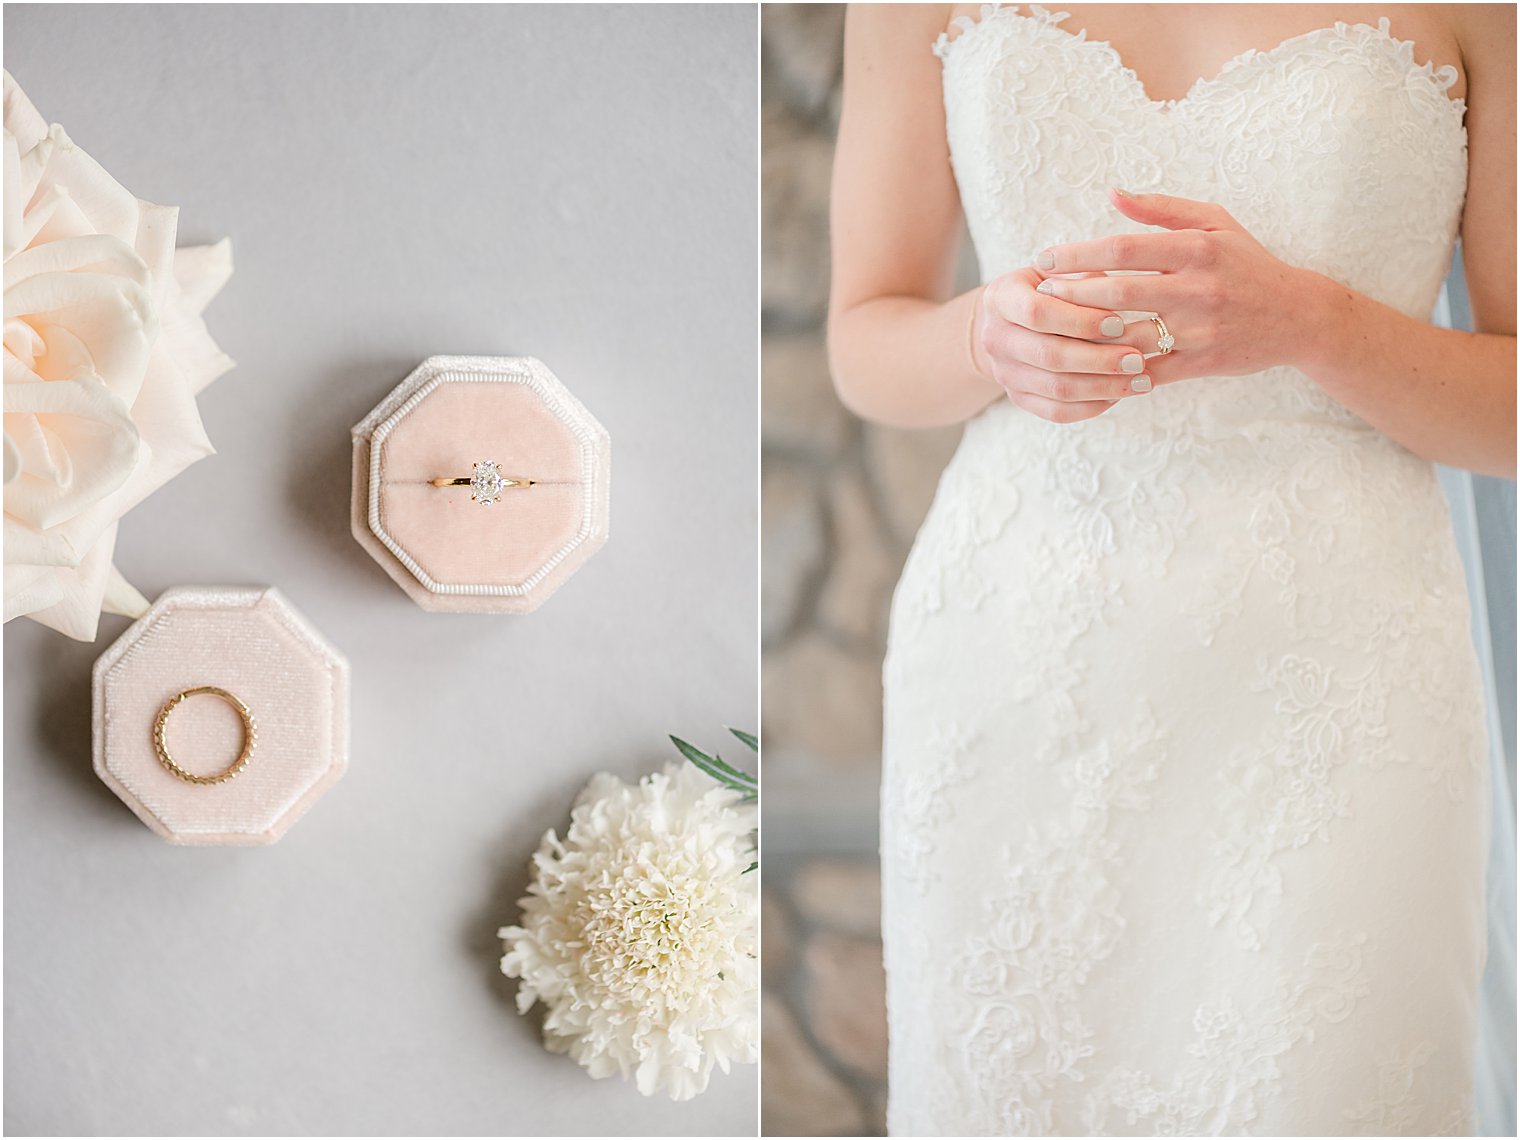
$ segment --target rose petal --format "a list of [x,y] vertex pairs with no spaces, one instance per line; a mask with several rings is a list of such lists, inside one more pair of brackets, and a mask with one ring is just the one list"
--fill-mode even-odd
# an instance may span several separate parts
[[24,211],[27,197],[22,188],[20,155],[16,138],[7,130],[3,137],[3,180],[4,202],[3,226],[4,238],[4,255],[7,260],[23,245]]
[[153,449],[153,468],[170,467],[176,473],[196,461],[216,452],[206,434],[192,387],[179,359],[156,347],[149,364],[149,378],[132,409],[132,416],[144,441]]
[[[57,528],[42,532],[7,515],[4,519],[4,554],[7,567],[14,564],[44,567],[76,567],[89,547],[77,547]],[[92,541],[100,538],[98,531],[91,535]]]
[[88,549],[106,526],[115,521],[191,464],[215,452],[205,432],[194,398],[173,357],[156,357],[143,393],[131,412],[140,432],[137,463],[119,489],[52,530],[80,549]]
[[156,205],[138,200],[137,228],[133,248],[148,270],[148,280],[154,311],[161,314],[169,312],[173,302],[172,293],[175,287],[175,264],[177,260],[175,246],[179,209],[175,207]]
[[21,457],[19,447],[7,432],[4,436],[4,470],[3,483],[10,483],[19,475],[21,468]]
[[3,102],[4,130],[15,138],[22,153],[37,145],[48,133],[47,123],[8,71],[3,71]]
[[43,324],[39,329],[20,319],[7,322],[7,331],[14,325],[20,325],[31,331],[32,337],[27,346],[31,354],[24,358],[18,353],[13,353],[19,363],[25,363],[31,379],[40,382],[67,379],[83,379],[102,380],[89,346],[70,329],[56,324]]
[[230,239],[225,239],[210,245],[177,248],[174,263],[174,274],[182,303],[176,312],[200,315],[229,279],[233,271],[232,249]]
[[150,273],[149,264],[139,252],[117,237],[101,234],[89,234],[28,248],[7,259],[4,266],[4,285],[7,290],[25,278],[41,274],[64,273],[87,270],[99,273],[112,273],[143,284],[147,283]]
[[48,135],[54,146],[48,163],[41,176],[44,181],[67,188],[68,195],[91,224],[94,232],[110,234],[131,243],[137,235],[139,209],[137,199],[85,152],[74,144],[62,127],[54,124]]
[[[46,380],[95,377],[108,386],[128,407],[134,402],[144,381],[145,369],[157,331],[157,322],[147,290],[142,283],[116,274],[81,272],[39,274],[20,281],[5,290],[5,312],[7,319],[25,318],[46,342],[52,329],[64,329],[68,335],[59,343],[65,350],[56,366],[45,353],[36,358],[35,371]],[[87,371],[82,367],[80,348],[91,363]]]
[[127,581],[117,568],[113,564],[107,579],[102,601],[102,610],[106,612],[135,619],[143,616],[151,606],[148,600]]
[[185,374],[193,395],[198,394],[208,385],[233,367],[235,362],[215,343],[201,317],[182,317],[161,329],[155,350],[178,362]]
[[62,590],[62,596],[56,603],[28,614],[33,619],[70,637],[86,641],[94,640],[107,581],[111,572],[117,527],[113,524],[86,555],[77,568],[65,568],[52,571]]
[[48,186],[40,189],[31,205],[26,208],[22,231],[18,248],[25,249],[35,245],[89,235],[94,232],[88,219],[63,190],[55,186]]
[[233,268],[230,241],[224,239],[210,246],[188,247],[176,251],[175,273],[178,290],[177,303],[169,310],[162,323],[159,336],[159,348],[180,363],[196,394],[232,367],[234,363],[212,339],[200,314],[228,280]]
[[4,349],[29,371],[34,371],[36,358],[47,351],[47,345],[38,332],[21,317],[4,319]]
[[139,447],[139,433],[125,404],[100,382],[88,380],[4,385],[5,430],[15,438],[28,421],[12,417],[37,416],[35,429],[51,463],[38,469],[24,462],[21,474],[4,488],[5,513],[42,530],[63,523],[122,486],[133,470]]
[[4,578],[4,621],[8,622],[14,618],[29,615],[60,603],[63,597],[63,585],[51,568],[6,564]]

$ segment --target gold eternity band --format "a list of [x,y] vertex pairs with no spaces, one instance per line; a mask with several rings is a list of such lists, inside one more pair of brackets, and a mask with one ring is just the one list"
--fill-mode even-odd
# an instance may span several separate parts
[[[159,761],[171,774],[188,783],[202,786],[216,784],[230,780],[239,774],[247,764],[257,744],[257,731],[254,717],[245,703],[224,688],[208,685],[185,689],[170,698],[161,708],[154,723],[153,736],[155,750]],[[173,710],[189,698],[201,695],[216,696],[236,710],[243,721],[244,737],[240,753],[232,765],[220,772],[206,776],[199,776],[186,771],[174,760],[168,748],[165,736],[167,722]]]

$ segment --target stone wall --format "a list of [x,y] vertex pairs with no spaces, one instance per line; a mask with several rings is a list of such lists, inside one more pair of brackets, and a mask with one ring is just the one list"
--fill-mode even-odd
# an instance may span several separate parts
[[828,288],[828,188],[839,102],[843,6],[771,4],[764,7],[762,35],[763,570],[762,581],[765,884],[764,935],[765,1005],[762,1114],[765,1135],[867,1135],[884,1133],[886,1041],[879,931],[876,812],[881,736],[880,671],[891,591],[959,431],[903,432],[864,424],[841,407],[831,387],[823,340]]

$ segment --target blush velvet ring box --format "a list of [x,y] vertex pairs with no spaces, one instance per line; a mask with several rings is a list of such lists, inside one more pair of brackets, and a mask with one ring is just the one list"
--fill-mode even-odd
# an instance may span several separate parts
[[523,613],[536,609],[605,543],[608,533],[610,441],[608,433],[542,362],[530,357],[431,356],[353,428],[353,488],[351,524],[354,537],[422,609],[442,612]]
[[97,660],[92,673],[94,771],[157,835],[179,845],[254,845],[274,843],[343,775],[348,761],[349,668],[345,659],[273,588],[171,588]]

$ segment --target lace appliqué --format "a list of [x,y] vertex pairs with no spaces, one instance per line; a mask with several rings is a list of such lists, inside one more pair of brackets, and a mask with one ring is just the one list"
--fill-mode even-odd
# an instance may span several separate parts
[[1458,1103],[1444,1111],[1433,1128],[1420,1124],[1429,1094],[1450,1101],[1453,1092],[1433,1085],[1428,1076],[1422,1091],[1420,1079],[1422,1070],[1436,1052],[1434,1042],[1424,1041],[1403,1050],[1396,1050],[1388,1061],[1378,1066],[1376,1096],[1345,1110],[1344,1115],[1353,1134],[1375,1136],[1432,1135],[1473,1135],[1476,1131],[1476,1121],[1466,1092],[1457,1094]]
[[[1318,270],[1423,320],[1449,261],[1466,185],[1465,101],[1445,94],[1457,80],[1455,68],[1414,63],[1414,43],[1393,38],[1387,18],[1373,25],[1338,23],[1290,38],[1269,49],[1246,51],[1177,100],[1153,101],[1111,45],[1059,27],[1069,14],[1032,5],[1026,15],[1015,6],[987,6],[978,22],[963,19],[933,46],[944,66],[946,108],[952,159],[985,280],[1031,262],[1039,249],[1055,242],[1144,229],[1113,213],[1102,191],[1108,185],[1222,202],[1260,242],[1286,261]],[[1423,225],[1388,243],[1383,227],[1389,217],[1419,217]],[[1311,227],[1297,225],[1303,210],[1283,205],[1288,193],[1317,214]]]
[[1344,1021],[1370,989],[1362,964],[1367,935],[1342,933],[1333,940],[1310,947],[1300,977],[1283,976],[1277,995],[1254,1009],[1239,1010],[1228,995],[1197,1009],[1192,1022],[1197,1036],[1169,1084],[1158,1090],[1150,1073],[1114,1068],[1092,1089],[1083,1106],[1083,1123],[1092,1135],[1105,1135],[1117,1123],[1155,1135],[1239,1135],[1258,1116],[1260,1104],[1274,1095],[1280,1084],[1279,1060],[1301,1041],[1313,1036],[1315,1024]]
[[1265,670],[1256,688],[1274,693],[1277,718],[1266,727],[1263,743],[1233,753],[1221,774],[1226,786],[1219,799],[1218,826],[1208,834],[1215,858],[1206,868],[1198,897],[1213,924],[1228,919],[1245,947],[1259,949],[1274,912],[1273,900],[1283,892],[1283,878],[1274,857],[1317,839],[1328,843],[1332,820],[1348,814],[1348,794],[1334,786],[1333,771],[1351,753],[1370,766],[1378,766],[1391,751],[1385,717],[1387,683],[1379,683],[1375,667],[1349,684],[1313,660],[1291,654]]
[[911,758],[912,768],[888,784],[884,809],[893,821],[892,840],[901,875],[921,895],[937,878],[931,863],[938,829],[949,822],[953,814],[947,793],[971,777],[969,755],[976,735],[955,725],[939,725],[922,749]]
[[1415,1083],[1418,1070],[1427,1062],[1434,1051],[1434,1044],[1423,1041],[1379,1067],[1377,1099],[1346,1110],[1345,1115],[1359,1135],[1393,1136],[1411,1134],[1422,1106],[1415,1098]]
[[949,560],[917,554],[920,550],[951,548],[971,554],[1000,540],[1019,511],[1022,496],[1017,486],[1007,479],[1000,480],[988,474],[968,469],[957,483],[953,494],[937,495],[931,510],[934,526],[921,530],[904,570],[903,581],[915,583],[916,596],[894,601],[905,616],[938,614],[952,597],[957,606],[977,610],[992,593],[994,585],[963,559]]
[[1141,705],[1129,732],[1081,751],[1063,774],[1072,794],[1070,815],[1045,825],[1031,825],[1024,847],[1003,857],[997,887],[984,901],[985,933],[972,937],[952,964],[952,975],[965,1002],[956,1015],[968,1087],[956,1090],[962,1103],[988,1100],[980,1117],[997,1121],[998,1130],[1011,1135],[1050,1135],[1054,1126],[1048,1091],[1060,1081],[1082,1081],[1082,1062],[1092,1054],[1092,1028],[1085,1023],[1075,999],[1092,968],[1113,952],[1125,922],[1105,869],[1120,853],[1120,840],[1110,831],[1114,811],[1142,812],[1148,805],[1147,785],[1155,781],[1167,739],[1148,706]]

